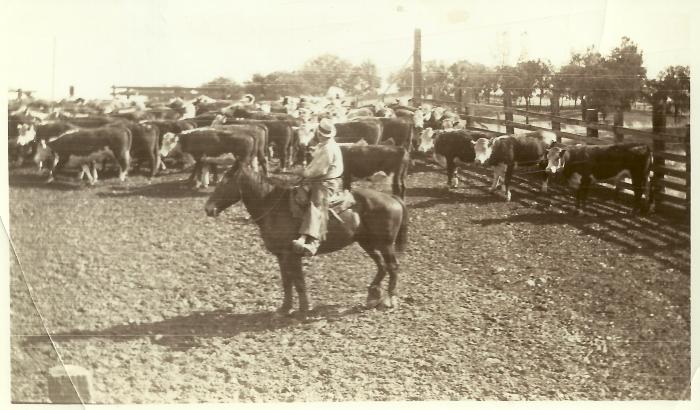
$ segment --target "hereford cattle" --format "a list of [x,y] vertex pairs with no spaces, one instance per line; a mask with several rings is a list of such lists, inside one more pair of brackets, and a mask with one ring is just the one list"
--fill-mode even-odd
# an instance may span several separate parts
[[397,146],[369,145],[343,144],[340,147],[342,152],[344,165],[343,184],[346,189],[350,189],[352,178],[367,178],[381,171],[387,174],[393,173],[392,192],[403,199],[405,196],[405,181],[410,161],[409,153],[405,148]]
[[[547,153],[547,159],[546,172],[550,175],[561,175],[575,191],[576,205],[576,213],[583,211],[591,184],[600,181],[615,179],[619,188],[619,181],[626,176],[631,177],[634,194],[634,205],[632,212],[646,213],[653,206],[654,194],[654,189],[650,187],[649,177],[652,160],[652,151],[646,144],[627,143],[616,145],[593,145],[589,146],[579,145],[567,147],[552,147]],[[643,195],[647,199],[646,204],[642,204]]]
[[76,129],[70,130],[54,138],[39,141],[35,158],[35,162],[46,162],[50,157],[48,182],[54,181],[54,171],[60,169],[72,158],[76,159],[84,169],[89,164],[93,165],[93,175],[88,174],[88,178],[91,184],[96,183],[96,174],[94,170],[94,163],[109,158],[114,158],[119,168],[119,180],[124,181],[128,172],[130,160],[130,151],[132,143],[132,135],[128,128],[122,127],[104,127],[89,129]]
[[267,160],[265,156],[267,137],[265,129],[259,125],[247,124],[213,128],[197,128],[177,134],[168,133],[164,137],[160,152],[164,158],[174,152],[187,153],[195,159],[196,163],[191,179],[195,179],[196,187],[200,186],[202,173],[201,171],[207,158],[215,158],[229,153],[234,155],[237,161],[252,162],[255,157],[267,175]]
[[159,132],[158,128],[145,122],[143,123],[137,123],[124,120],[125,121],[116,122],[109,125],[115,127],[123,127],[128,128],[132,136],[132,142],[130,152],[131,159],[139,161],[137,162],[139,168],[143,162],[146,162],[150,168],[150,178],[154,177],[159,168],[160,157],[158,152],[159,148]]
[[295,131],[288,122],[280,120],[254,120],[250,119],[244,120],[232,120],[226,119],[224,124],[257,124],[266,125],[268,132],[268,145],[275,145],[275,150],[278,154],[280,161],[280,166],[283,172],[292,164],[294,156],[295,144]]
[[[158,137],[157,146],[159,150],[163,142],[164,135],[168,133],[178,134],[184,131],[197,128],[197,124],[191,119],[186,120],[151,120],[139,122],[143,124],[155,127]],[[158,163],[160,169],[165,170],[166,167],[159,153],[158,154]]]
[[375,145],[379,143],[381,138],[382,127],[375,123],[356,121],[358,122],[352,122],[336,123],[335,126],[337,131],[335,139],[338,143],[355,143],[363,140],[370,145]]
[[[47,140],[58,136],[69,130],[76,128],[75,126],[64,121],[52,121],[50,122],[28,126],[24,125],[21,127],[20,134],[16,141],[21,150],[21,154],[25,157],[36,154],[37,144],[42,140]],[[44,165],[41,161],[38,165],[40,170]]]
[[394,145],[403,147],[410,151],[413,147],[414,128],[412,119],[400,118],[378,118],[381,122],[383,126],[381,141],[381,143],[388,143],[393,142]]
[[373,106],[367,106],[349,110],[345,117],[350,120],[360,117],[375,117],[375,110]]
[[[538,131],[529,133],[516,135],[505,135],[490,139],[480,137],[475,143],[475,162],[480,165],[490,166],[494,167],[491,190],[496,191],[501,182],[503,191],[506,201],[510,201],[511,197],[510,184],[514,168],[521,166],[539,166],[544,164],[546,152],[556,141],[556,134],[544,131]],[[546,193],[548,180],[546,173],[542,172],[533,173],[542,177],[542,184],[541,191]]]
[[419,129],[423,129],[425,125],[424,122],[424,116],[421,110],[412,111],[401,109],[394,110],[396,117],[402,118],[406,118],[412,120],[414,128]]
[[465,165],[472,164],[475,159],[474,140],[479,138],[485,134],[461,130],[440,132],[435,138],[433,149],[433,155],[436,162],[447,169],[447,181],[448,187],[456,188],[458,185],[458,179],[456,175],[456,161],[458,160]]

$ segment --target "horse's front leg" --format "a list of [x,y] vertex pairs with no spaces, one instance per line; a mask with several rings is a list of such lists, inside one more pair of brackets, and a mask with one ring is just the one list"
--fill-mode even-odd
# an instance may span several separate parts
[[283,301],[282,305],[276,312],[285,316],[290,315],[293,308],[293,279],[290,272],[288,259],[295,257],[290,254],[281,254],[277,256],[280,269],[283,291]]
[[303,316],[307,316],[311,309],[311,306],[307,292],[305,281],[305,275],[303,270],[300,256],[294,255],[289,255],[287,265],[289,268],[289,274],[291,277],[299,299],[299,313]]

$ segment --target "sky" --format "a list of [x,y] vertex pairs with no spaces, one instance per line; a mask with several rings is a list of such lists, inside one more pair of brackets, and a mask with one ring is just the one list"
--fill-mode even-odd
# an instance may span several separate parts
[[241,1],[121,0],[84,1],[6,0],[3,12],[7,60],[5,64],[7,87],[34,90],[39,97],[60,99],[67,96],[69,85],[75,85],[76,95],[89,98],[108,97],[112,85],[152,86],[165,85],[198,86],[221,75],[242,83],[256,73],[299,69],[305,61],[324,53],[331,53],[357,64],[365,60],[375,62],[382,78],[411,63],[414,28],[422,28],[422,61],[436,59],[449,63],[463,59],[492,66],[501,63],[498,50],[509,49],[509,63],[514,64],[519,57],[548,60],[557,67],[566,64],[572,51],[582,51],[591,44],[605,54],[618,44],[622,36],[628,36],[642,48],[649,77],[654,77],[667,65],[691,65],[691,0],[647,1],[633,0],[491,1],[471,0],[364,0],[342,1],[316,0]]

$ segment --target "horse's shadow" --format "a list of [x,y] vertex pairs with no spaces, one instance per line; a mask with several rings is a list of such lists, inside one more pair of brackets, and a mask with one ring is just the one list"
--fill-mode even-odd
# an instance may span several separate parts
[[[152,343],[162,345],[175,350],[187,350],[198,345],[201,338],[232,337],[242,333],[253,333],[277,330],[305,323],[311,323],[321,321],[334,321],[339,320],[346,316],[357,314],[365,309],[360,305],[345,310],[339,305],[319,305],[314,308],[310,317],[305,319],[294,316],[281,316],[272,311],[268,311],[248,313],[232,313],[228,310],[222,309],[206,312],[195,312],[188,315],[171,318],[156,322],[118,325],[102,330],[77,330],[61,333],[52,334],[51,339],[56,342],[102,338],[119,341],[145,337],[149,337]],[[25,337],[24,343],[30,344],[43,343],[49,341],[46,335]]]
[[409,208],[416,209],[430,208],[436,205],[461,203],[475,205],[484,205],[499,202],[503,202],[502,198],[490,192],[483,195],[474,195],[463,192],[453,190],[449,190],[445,187],[408,187],[406,193],[406,197],[426,197],[430,199],[409,203]]
[[210,195],[210,191],[196,190],[185,180],[170,181],[157,183],[150,183],[145,185],[134,187],[128,187],[121,189],[116,189],[109,192],[99,192],[96,194],[98,197],[109,198],[134,197],[169,198],[202,197]]

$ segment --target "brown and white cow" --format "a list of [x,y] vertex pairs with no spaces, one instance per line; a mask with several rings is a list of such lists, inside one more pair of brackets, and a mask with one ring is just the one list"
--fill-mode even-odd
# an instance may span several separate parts
[[[552,147],[547,153],[547,159],[546,172],[550,175],[561,175],[575,191],[577,213],[582,212],[586,202],[590,185],[599,181],[612,180],[616,181],[617,189],[620,189],[619,183],[621,179],[627,176],[631,177],[634,194],[634,206],[632,212],[645,213],[654,205],[654,190],[649,177],[652,160],[652,150],[645,144],[628,143],[614,145],[580,145],[565,147]],[[647,199],[646,204],[642,204],[643,195]]]
[[[556,134],[544,131],[538,131],[529,133],[514,135],[505,135],[490,139],[480,138],[474,144],[476,164],[494,167],[491,190],[496,191],[500,184],[507,202],[511,200],[510,184],[514,168],[521,166],[534,166],[543,165],[547,151],[556,141]],[[546,193],[548,181],[545,172],[535,171],[542,174],[543,179],[541,191]]]
[[[447,182],[448,188],[456,188],[459,182],[456,171],[458,164],[467,165],[473,164],[475,159],[474,140],[484,137],[484,133],[461,130],[453,130],[451,131],[442,131],[434,138],[433,149],[433,157],[438,164],[446,168],[447,172]],[[423,145],[424,148],[428,145]]]
[[210,127],[193,129],[177,134],[167,133],[164,137],[160,152],[164,158],[174,152],[179,152],[191,155],[196,162],[191,179],[195,180],[195,187],[208,184],[208,171],[202,171],[206,166],[207,160],[220,157],[227,154],[233,154],[236,160],[251,163],[256,158],[267,175],[267,160],[266,156],[267,134],[261,125],[243,124],[214,128]]
[[128,172],[130,160],[130,151],[132,143],[132,136],[130,130],[125,127],[104,127],[89,129],[75,129],[65,132],[57,137],[39,141],[34,159],[36,163],[45,162],[52,159],[49,163],[49,174],[47,182],[52,182],[54,178],[54,172],[67,164],[70,159],[74,158],[81,166],[84,172],[87,171],[88,165],[92,165],[91,172],[87,172],[88,179],[92,185],[96,182],[96,171],[94,166],[95,162],[100,162],[107,158],[113,158],[119,168],[119,179],[124,182]]
[[393,174],[392,187],[392,193],[404,199],[406,189],[405,180],[410,162],[409,152],[403,147],[379,145],[341,144],[340,148],[343,155],[344,169],[343,180],[344,188],[351,189],[352,178],[364,178],[369,177],[381,171],[387,174]]

